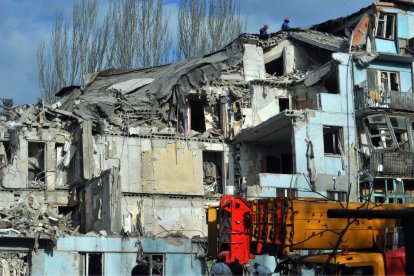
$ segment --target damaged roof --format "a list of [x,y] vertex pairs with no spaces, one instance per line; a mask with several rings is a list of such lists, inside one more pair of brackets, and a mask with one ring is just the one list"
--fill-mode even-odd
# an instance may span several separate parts
[[[87,120],[95,120],[103,117],[112,123],[115,118],[115,113],[120,112],[138,113],[142,112],[153,115],[158,113],[164,121],[175,120],[177,111],[169,107],[176,106],[182,112],[186,107],[186,97],[193,90],[199,89],[217,79],[223,71],[228,70],[241,65],[243,57],[243,43],[241,36],[219,51],[199,58],[193,58],[167,65],[137,70],[108,70],[98,73],[86,87],[81,95],[75,98],[70,98],[61,99],[61,103],[64,109],[72,111],[75,115]],[[171,106],[165,103],[173,104]]]

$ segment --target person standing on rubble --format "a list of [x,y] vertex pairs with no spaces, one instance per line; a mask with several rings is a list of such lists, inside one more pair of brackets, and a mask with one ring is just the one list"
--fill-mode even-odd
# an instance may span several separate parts
[[268,35],[267,31],[269,27],[269,26],[270,25],[266,24],[258,31],[260,32],[260,36],[263,38],[268,38],[269,35]]
[[290,21],[290,19],[288,18],[284,18],[284,22],[281,27],[282,31],[289,31],[291,29],[289,25]]

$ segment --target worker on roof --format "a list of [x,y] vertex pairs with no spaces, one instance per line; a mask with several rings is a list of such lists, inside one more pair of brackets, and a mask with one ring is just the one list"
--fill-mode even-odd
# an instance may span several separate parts
[[290,21],[290,19],[288,18],[284,18],[284,22],[281,27],[282,30],[285,31],[289,31],[291,29],[289,25]]
[[268,31],[269,26],[270,25],[266,24],[263,26],[264,27],[260,29],[260,35],[263,36],[268,36],[267,29]]
[[266,23],[263,27],[263,28],[260,29],[260,38],[264,39],[268,39],[269,35],[268,36],[267,30],[269,27],[268,23],[267,25]]

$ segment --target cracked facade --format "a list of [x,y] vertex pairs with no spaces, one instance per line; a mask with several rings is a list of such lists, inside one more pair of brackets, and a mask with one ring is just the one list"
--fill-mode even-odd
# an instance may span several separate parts
[[41,103],[5,108],[0,118],[1,248],[1,265],[4,271],[18,269],[23,274],[129,274],[138,263],[149,263],[154,274],[199,274],[205,271],[207,225],[205,207],[217,203],[222,194],[240,194],[247,197],[306,196],[356,201],[369,199],[375,202],[411,203],[414,186],[414,104],[413,95],[414,7],[409,0],[377,3],[348,16],[308,27],[270,34],[267,39],[251,34],[243,34],[221,50],[203,57],[195,58],[168,65],[134,70],[109,70],[85,76],[85,86],[68,86],[57,93],[58,101],[52,105]]

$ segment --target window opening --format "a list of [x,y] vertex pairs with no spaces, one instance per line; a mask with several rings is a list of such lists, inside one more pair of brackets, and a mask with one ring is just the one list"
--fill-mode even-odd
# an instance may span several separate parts
[[276,188],[276,193],[278,197],[297,197],[297,189],[289,188]]
[[165,268],[164,259],[164,255],[160,254],[145,254],[144,253],[142,262],[137,265],[132,269],[131,274],[132,275],[154,275],[160,276],[164,275]]
[[410,150],[410,146],[407,127],[406,118],[401,116],[389,116],[390,122],[393,128],[394,132],[398,145],[401,149],[405,151],[409,151]]
[[0,141],[0,168],[1,168],[11,163],[11,146],[9,141]]
[[203,132],[206,130],[204,112],[204,102],[200,101],[189,101],[190,107],[190,122],[189,128],[190,130],[194,130],[199,132]]
[[223,189],[222,184],[223,186],[222,173],[221,169],[223,166],[223,153],[215,151],[203,151],[203,177],[204,189],[206,193],[223,193]]
[[43,142],[28,142],[28,180],[31,181],[44,181],[44,162],[45,154],[44,156],[45,146]]
[[367,85],[369,90],[379,90],[383,92],[396,91],[400,91],[400,83],[399,72],[384,71],[378,70],[367,70]]
[[342,127],[327,126],[323,126],[324,148],[324,153],[327,154],[333,154],[338,155],[342,154],[342,146],[343,148],[342,141]]
[[390,40],[394,39],[395,29],[395,14],[380,13],[378,16],[377,24],[376,37],[387,39],[391,39]]
[[337,94],[339,93],[339,87],[338,80],[337,69],[336,69],[330,73],[324,78],[323,82],[324,86],[327,90],[328,93]]
[[66,215],[70,213],[75,214],[76,208],[75,206],[60,206],[56,207],[58,208],[58,214]]
[[365,131],[369,138],[371,145],[374,150],[391,149],[395,148],[396,146],[393,139],[391,131],[390,125],[387,121],[387,118],[383,114],[379,115],[373,115],[367,116],[364,120]]
[[339,201],[343,202],[346,201],[347,197],[347,192],[343,191],[329,191],[328,189],[327,194],[327,198],[331,199],[332,200]]
[[277,99],[279,100],[279,112],[281,112],[285,110],[288,110],[289,108],[289,98],[281,98]]
[[87,268],[87,275],[103,275],[103,270],[102,253],[88,253],[86,254],[87,260],[86,266]]
[[31,253],[24,251],[11,251],[13,252],[2,251],[0,254],[1,261],[0,266],[1,275],[13,275],[26,276],[31,275]]
[[293,158],[292,154],[283,154],[281,155],[282,161],[282,174],[292,174],[293,172]]

